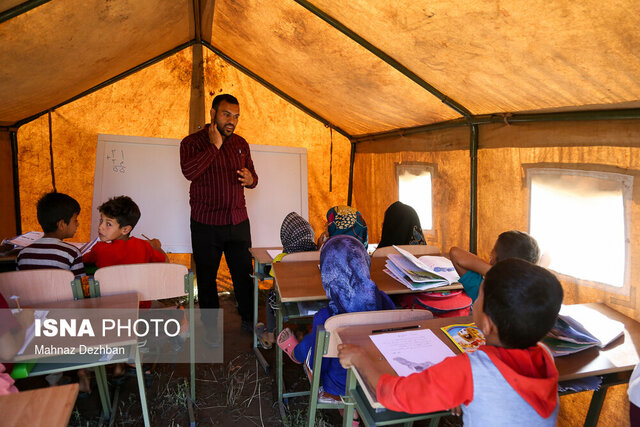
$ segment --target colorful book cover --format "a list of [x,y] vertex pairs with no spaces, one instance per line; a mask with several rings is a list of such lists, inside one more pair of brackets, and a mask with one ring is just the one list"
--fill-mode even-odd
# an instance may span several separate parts
[[469,324],[456,324],[443,327],[441,329],[462,352],[473,353],[479,346],[486,344],[486,340],[482,333],[473,322]]

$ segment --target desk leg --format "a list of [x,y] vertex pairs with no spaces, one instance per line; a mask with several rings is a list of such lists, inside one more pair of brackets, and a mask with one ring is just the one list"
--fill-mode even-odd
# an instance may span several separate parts
[[259,300],[258,302],[259,286],[259,275],[264,268],[261,264],[258,263],[257,259],[254,258],[254,274],[253,278],[254,284],[254,318],[253,349],[257,359],[263,368],[265,373],[269,373],[270,366],[262,354],[260,350],[257,345],[258,339],[255,333],[255,327],[258,321],[258,308]]
[[[286,413],[282,410],[284,409],[283,396],[283,352],[281,348],[275,343],[276,357],[276,375],[278,404],[280,405],[281,413]],[[283,308],[278,293],[278,302],[280,309],[276,311],[276,337],[281,330],[282,332],[283,324]]]
[[354,374],[352,369],[348,369],[347,372],[345,396],[343,400],[345,404],[345,408],[343,418],[343,427],[349,427],[353,425],[353,419],[355,407],[355,400],[351,396],[351,390],[355,389],[357,381]]
[[587,414],[584,425],[586,427],[596,427],[600,413],[607,393],[608,387],[602,387],[597,391],[595,391],[592,397]]
[[150,427],[150,423],[146,398],[146,393],[144,380],[143,375],[144,372],[140,357],[139,349],[136,344],[135,362],[138,385],[143,416],[144,424],[146,427]]
[[105,419],[109,419],[111,415],[111,401],[107,382],[106,371],[105,365],[95,366],[94,370],[96,378],[96,382],[103,410],[103,415]]

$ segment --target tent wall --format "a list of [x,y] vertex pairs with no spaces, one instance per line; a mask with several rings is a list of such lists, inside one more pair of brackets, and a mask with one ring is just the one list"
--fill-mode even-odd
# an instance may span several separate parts
[[[156,64],[58,109],[52,113],[54,171],[57,190],[69,194],[80,202],[82,210],[75,240],[84,241],[89,239],[91,227],[98,226],[90,223],[92,204],[95,153],[98,133],[174,138],[182,138],[188,134],[191,81],[191,47]],[[204,61],[205,95],[205,109],[208,123],[210,106],[213,96],[221,92],[232,93],[240,100],[241,118],[236,132],[253,144],[261,144],[306,147],[308,151],[310,221],[319,236],[322,231],[326,211],[332,204],[346,204],[347,197],[350,145],[347,139],[296,108],[205,49]],[[45,115],[21,127],[18,134],[21,210],[23,231],[38,230],[35,205],[41,194],[52,190],[50,166],[48,117]],[[333,138],[333,191],[329,192],[330,152],[331,138]],[[258,187],[255,191],[271,191],[277,204],[278,190]],[[7,162],[3,170],[10,172],[11,162]]]
[[16,225],[13,182],[12,152],[11,147],[10,134],[8,131],[0,130],[0,165],[3,165],[0,168],[0,204],[1,208],[0,221],[0,236],[5,237],[11,237],[15,235],[16,231]]

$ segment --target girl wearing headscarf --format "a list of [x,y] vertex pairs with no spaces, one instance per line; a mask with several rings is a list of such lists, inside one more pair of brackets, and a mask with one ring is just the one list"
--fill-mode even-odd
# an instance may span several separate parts
[[[273,263],[279,262],[285,255],[293,253],[311,251],[316,251],[315,234],[313,229],[309,222],[295,212],[291,212],[285,217],[281,226],[280,237],[283,248],[283,252],[274,258]],[[277,301],[273,287],[268,294],[266,305],[266,326],[261,322],[256,323],[256,334],[263,348],[269,349],[275,341],[275,314],[274,310],[277,309]],[[273,276],[273,269],[270,274]]]
[[326,216],[327,220],[327,230],[322,234],[318,240],[318,247],[320,247],[331,237],[339,235],[347,235],[357,238],[367,249],[368,245],[368,233],[366,223],[360,212],[350,206],[341,205],[335,206],[329,209]]
[[376,246],[380,248],[393,245],[425,245],[426,243],[417,213],[412,207],[401,202],[397,201],[389,206],[385,212],[380,243]]
[[[320,260],[322,283],[329,301],[328,306],[317,312],[314,317],[312,333],[304,337],[299,344],[290,328],[284,329],[278,337],[278,345],[297,363],[303,363],[311,351],[310,365],[313,363],[314,348],[318,326],[323,325],[329,317],[343,313],[395,309],[394,304],[386,294],[378,289],[376,285],[370,278],[370,258],[361,241],[354,237],[343,235],[338,235],[329,239],[322,248]],[[338,396],[344,393],[346,384],[346,370],[341,367],[338,358],[324,358],[322,362],[321,375],[321,382],[324,392]]]

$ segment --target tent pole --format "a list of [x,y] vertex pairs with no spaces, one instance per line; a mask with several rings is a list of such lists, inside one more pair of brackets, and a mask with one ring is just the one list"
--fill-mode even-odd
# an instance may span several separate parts
[[615,120],[627,120],[640,119],[640,108],[636,109],[606,110],[553,113],[525,114],[496,114],[472,116],[470,120],[464,119],[457,119],[409,128],[399,129],[383,132],[354,136],[353,140],[358,143],[368,141],[372,141],[391,137],[404,136],[441,129],[467,126],[471,123],[476,125],[495,123],[512,123],[541,122],[574,121]]
[[469,244],[470,252],[477,254],[477,165],[478,143],[478,124],[474,124],[470,126],[470,229]]
[[426,90],[439,99],[446,105],[454,110],[461,115],[467,118],[471,117],[472,113],[462,105],[444,94],[393,58],[374,45],[369,42],[337,20],[329,15],[306,0],[294,0],[300,5],[338,30],[364,48]]
[[209,43],[206,40],[202,40],[202,44],[217,55],[264,86],[301,110],[328,127],[332,128],[350,140],[352,136],[342,129],[336,126],[296,100],[253,72],[237,62]]
[[29,0],[31,1],[26,1],[12,8],[0,13],[0,24],[6,21],[16,17],[33,9],[43,4],[47,3],[52,0]]
[[12,157],[13,181],[14,202],[14,206],[16,227],[16,235],[22,234],[21,221],[20,199],[19,188],[18,156],[17,133],[17,129],[12,129],[9,133],[11,145]]
[[354,165],[356,148],[356,144],[354,141],[350,141],[351,146],[350,161],[349,173],[348,194],[348,198],[347,205],[350,206],[352,205],[353,179],[354,171]]

